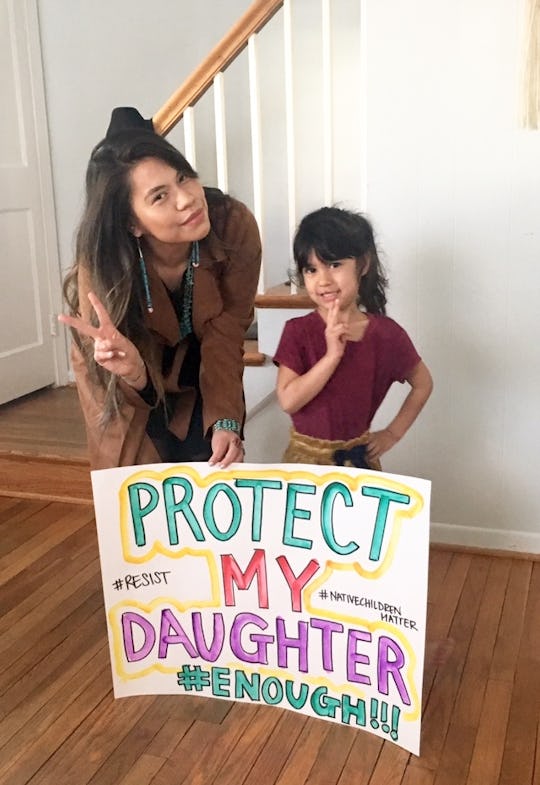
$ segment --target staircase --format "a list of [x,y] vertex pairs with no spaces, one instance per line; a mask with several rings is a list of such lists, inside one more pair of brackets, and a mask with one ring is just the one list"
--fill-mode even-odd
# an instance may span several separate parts
[[362,206],[361,92],[362,74],[361,61],[362,3],[345,0],[256,0],[216,47],[152,117],[156,132],[169,135],[171,142],[183,150],[204,183],[215,185],[243,201],[252,209],[261,230],[263,258],[256,305],[259,354],[272,355],[286,318],[312,307],[308,299],[286,283],[292,265],[292,241],[298,222],[304,214],[325,204],[349,198],[356,209]]

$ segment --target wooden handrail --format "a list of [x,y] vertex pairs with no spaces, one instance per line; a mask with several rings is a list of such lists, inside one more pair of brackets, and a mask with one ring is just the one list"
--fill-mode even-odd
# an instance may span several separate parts
[[210,53],[156,113],[152,119],[155,131],[162,135],[167,134],[181,118],[185,110],[196,102],[210,86],[216,75],[227,67],[247,45],[250,36],[258,32],[283,5],[283,0],[255,0],[243,15]]

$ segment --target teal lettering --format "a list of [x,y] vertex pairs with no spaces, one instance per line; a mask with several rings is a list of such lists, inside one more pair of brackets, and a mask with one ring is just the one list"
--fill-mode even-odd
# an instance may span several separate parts
[[[179,541],[176,520],[176,515],[181,512],[192,531],[193,535],[197,541],[205,541],[204,535],[195,515],[190,506],[193,496],[193,490],[189,481],[183,478],[175,477],[165,478],[163,485],[163,490],[169,536],[169,541],[171,545],[178,545]],[[178,502],[175,497],[175,487],[181,487],[184,491],[183,497]]]
[[391,502],[408,505],[410,502],[410,496],[386,489],[367,486],[362,487],[362,495],[377,498],[379,501],[369,557],[373,561],[378,561],[380,557],[387,520],[389,508]]
[[[159,499],[158,491],[148,483],[140,482],[128,486],[128,495],[136,545],[140,547],[146,545],[146,536],[143,521],[144,517],[151,513],[157,506]],[[141,491],[146,491],[149,495],[148,503],[141,507]]]
[[330,697],[326,687],[318,687],[313,692],[310,700],[311,706],[318,716],[328,716],[334,719],[336,712],[336,708],[339,707],[340,703],[338,699]]
[[212,695],[220,697],[230,697],[230,691],[229,687],[230,683],[230,669],[225,667],[218,667],[214,666],[211,670],[212,678]]
[[366,711],[365,702],[362,698],[355,701],[349,695],[345,694],[342,697],[342,722],[349,725],[351,717],[354,717],[356,725],[366,727]]
[[260,542],[261,538],[262,523],[263,495],[265,489],[282,489],[282,481],[272,480],[238,479],[234,481],[237,488],[253,488],[253,505],[252,522],[251,526],[252,530],[252,542]]
[[[242,511],[240,502],[234,490],[224,483],[217,483],[211,487],[205,499],[203,510],[203,515],[205,523],[209,531],[217,540],[226,541],[232,538],[238,530],[242,517]],[[230,502],[232,510],[231,520],[228,528],[225,532],[221,532],[217,527],[214,514],[214,502],[220,493],[224,494]]]
[[332,482],[324,490],[321,503],[321,518],[322,532],[325,542],[336,554],[347,555],[353,552],[359,548],[358,544],[352,540],[346,545],[340,545],[336,540],[334,535],[333,520],[333,510],[336,497],[341,496],[346,507],[353,507],[353,501],[352,496],[349,490],[343,483],[337,482]]
[[309,693],[309,689],[308,685],[302,682],[300,684],[300,691],[298,696],[295,696],[293,689],[294,687],[294,682],[286,679],[285,686],[285,692],[287,700],[291,706],[293,706],[296,710],[301,708],[305,705]]
[[311,520],[311,511],[295,507],[296,501],[296,494],[301,493],[312,495],[316,493],[316,485],[296,483],[287,484],[286,507],[284,525],[283,544],[295,547],[310,549],[313,543],[311,540],[294,536],[294,524],[296,519]]
[[260,673],[255,673],[251,674],[251,682],[248,674],[242,671],[237,670],[235,673],[235,698],[240,699],[247,695],[250,699],[255,701],[259,700],[260,684]]
[[283,700],[283,688],[280,680],[275,677],[268,677],[263,682],[261,692],[262,698],[267,705],[277,705]]

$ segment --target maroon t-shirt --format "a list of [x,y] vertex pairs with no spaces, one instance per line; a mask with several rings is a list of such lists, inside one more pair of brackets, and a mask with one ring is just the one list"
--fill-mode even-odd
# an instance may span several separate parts
[[[361,341],[347,341],[344,354],[335,372],[321,392],[291,417],[296,431],[317,438],[332,440],[346,440],[358,437],[368,429],[374,416],[392,383],[396,381],[403,382],[419,361],[420,357],[406,332],[393,320],[388,317],[369,314],[369,321]],[[287,320],[274,359],[275,364],[286,366],[300,376],[306,373],[326,352],[325,323],[316,310],[307,315]]]

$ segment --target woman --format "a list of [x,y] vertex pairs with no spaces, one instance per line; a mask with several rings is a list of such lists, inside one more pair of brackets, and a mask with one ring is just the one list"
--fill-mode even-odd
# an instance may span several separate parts
[[151,130],[151,123],[132,108],[114,110],[106,137],[92,152],[86,176],[86,205],[77,235],[76,260],[63,285],[71,314],[58,317],[73,331],[72,361],[87,431],[92,469],[165,461],[177,462],[207,460],[222,467],[243,459],[242,431],[245,415],[242,383],[244,334],[251,321],[261,258],[260,236],[254,217],[243,204],[215,189],[203,188],[191,166],[175,148]]

